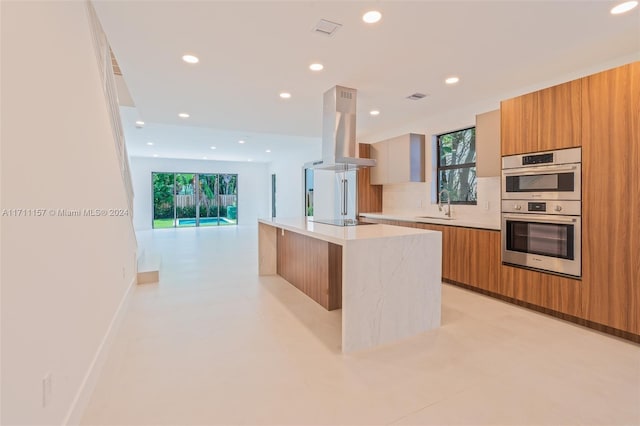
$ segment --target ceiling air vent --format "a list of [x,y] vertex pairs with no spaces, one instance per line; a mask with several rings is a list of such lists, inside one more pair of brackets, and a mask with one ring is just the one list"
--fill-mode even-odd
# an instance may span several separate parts
[[424,98],[428,95],[421,93],[415,93],[407,97],[407,99],[414,100],[419,100]]
[[343,25],[323,19],[321,19],[316,25],[313,29],[314,32],[328,36],[331,36]]

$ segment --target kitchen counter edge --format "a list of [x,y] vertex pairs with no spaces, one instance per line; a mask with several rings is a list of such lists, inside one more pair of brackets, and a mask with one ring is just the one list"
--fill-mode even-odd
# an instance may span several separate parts
[[421,218],[421,217],[398,214],[374,213],[360,213],[359,216],[372,219],[393,220],[418,223],[425,223],[439,225],[472,228],[496,231],[500,231],[501,227],[499,223],[495,224],[474,222],[463,219],[455,219]]
[[412,228],[405,228],[382,224],[354,226],[348,226],[342,227],[313,222],[307,219],[299,218],[259,218],[258,223],[286,230],[344,246],[349,241],[369,239],[390,238],[394,238],[415,235],[423,235],[437,232]]

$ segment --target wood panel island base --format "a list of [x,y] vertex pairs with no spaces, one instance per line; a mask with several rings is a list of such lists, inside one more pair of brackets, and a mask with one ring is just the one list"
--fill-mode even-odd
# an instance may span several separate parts
[[288,219],[259,219],[259,275],[280,275],[327,309],[342,308],[342,352],[351,352],[366,349],[416,335],[441,325],[441,232],[384,225],[371,225],[340,227],[315,223],[304,218]]

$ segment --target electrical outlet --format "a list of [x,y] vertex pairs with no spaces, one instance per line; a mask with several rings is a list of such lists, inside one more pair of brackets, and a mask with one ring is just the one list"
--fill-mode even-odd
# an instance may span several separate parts
[[490,201],[485,201],[483,204],[483,206],[485,210],[489,210],[490,205],[489,202]]
[[52,375],[49,371],[42,380],[42,405],[44,409],[51,403],[52,393]]

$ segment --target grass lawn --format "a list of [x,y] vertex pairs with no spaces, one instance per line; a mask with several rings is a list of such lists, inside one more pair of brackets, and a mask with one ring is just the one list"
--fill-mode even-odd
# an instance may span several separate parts
[[170,228],[174,227],[174,220],[172,219],[154,219],[153,226],[154,229],[163,228]]

